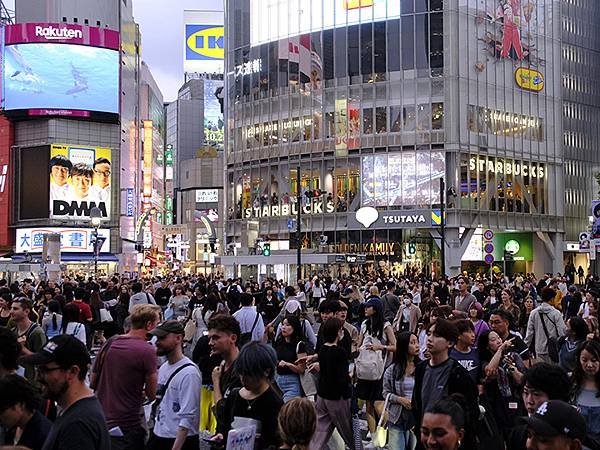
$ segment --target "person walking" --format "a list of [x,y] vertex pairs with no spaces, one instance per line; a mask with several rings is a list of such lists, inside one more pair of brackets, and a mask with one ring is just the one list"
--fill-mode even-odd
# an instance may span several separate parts
[[553,362],[558,363],[558,355],[557,340],[566,334],[566,326],[563,319],[562,313],[551,305],[555,298],[556,292],[550,288],[544,288],[541,293],[541,305],[534,309],[531,314],[528,322],[525,343],[530,347],[534,341],[536,345],[534,349],[537,359],[547,362]]
[[100,403],[86,383],[88,368],[91,363],[89,354],[84,344],[74,336],[68,335],[60,335],[53,338],[38,352],[22,358],[21,363],[35,366],[45,395],[56,401],[62,413],[58,416],[51,429],[43,446],[43,450],[81,449],[92,450],[111,450],[110,438],[104,415]]
[[183,340],[185,332],[183,324],[177,320],[171,320],[162,323],[152,330],[149,334],[157,337],[156,345],[158,356],[166,357],[167,361],[160,367],[158,374],[158,389],[154,407],[155,411],[155,423],[147,445],[147,450],[197,450],[199,446],[199,436],[201,376],[197,366],[187,357],[183,353]]

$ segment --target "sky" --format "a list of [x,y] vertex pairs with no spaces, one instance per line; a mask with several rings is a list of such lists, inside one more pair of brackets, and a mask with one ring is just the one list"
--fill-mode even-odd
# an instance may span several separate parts
[[[224,0],[132,0],[135,20],[139,24],[142,37],[142,57],[149,67],[167,103],[176,99],[178,90],[183,83],[183,68],[184,34],[183,13],[184,9],[218,10],[222,7]],[[15,0],[2,0],[7,8],[14,11]]]

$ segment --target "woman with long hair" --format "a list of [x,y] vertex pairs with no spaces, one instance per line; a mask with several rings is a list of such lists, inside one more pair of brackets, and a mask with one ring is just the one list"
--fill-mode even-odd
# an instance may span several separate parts
[[535,307],[535,305],[532,297],[528,295],[523,301],[523,304],[521,310],[520,319],[518,323],[521,334],[524,336],[526,335],[528,321],[532,311]]
[[393,353],[396,349],[396,339],[392,325],[384,319],[384,311],[383,304],[379,298],[375,297],[368,300],[365,304],[365,320],[361,326],[358,342],[359,354],[355,362],[357,381],[356,389],[358,398],[365,400],[366,406],[367,422],[371,433],[376,432],[377,418],[383,408],[383,374],[388,353]]
[[588,434],[597,439],[600,437],[600,343],[594,339],[590,341],[586,341],[579,346],[577,352],[577,362],[572,377],[572,382],[571,403],[576,407],[586,420]]
[[389,434],[388,445],[388,450],[404,450],[411,449],[416,442],[416,438],[411,431],[415,424],[414,418],[411,409],[411,400],[415,382],[414,373],[416,365],[420,360],[419,355],[420,349],[417,334],[406,331],[397,335],[396,347],[393,364],[386,369],[383,380],[383,395],[386,399],[389,395],[388,406],[388,430]]
[[523,380],[525,368],[522,358],[518,353],[511,351],[512,345],[512,338],[505,341],[494,331],[486,331],[480,335],[477,347],[483,376],[482,382],[484,390],[484,396],[492,409],[492,413],[500,429],[508,432],[515,424],[517,417],[524,414],[525,410],[519,390]]
[[188,306],[191,298],[187,296],[184,289],[182,285],[179,284],[174,287],[172,296],[169,301],[169,307],[172,309],[173,313],[172,319],[177,319],[181,317],[187,317],[188,313]]
[[501,292],[501,303],[498,308],[499,309],[509,312],[512,315],[514,324],[518,324],[519,322],[521,312],[518,306],[514,302],[513,291],[510,289],[503,289]]
[[12,299],[12,295],[9,293],[5,293],[0,296],[0,326],[6,327],[11,316],[10,313]]
[[490,329],[488,324],[483,320],[483,308],[481,304],[477,302],[473,302],[469,307],[469,318],[472,322],[474,327],[475,337],[475,341],[474,348],[477,348],[477,344],[479,336],[485,331],[487,331]]
[[48,304],[47,314],[42,320],[42,327],[48,339],[61,334],[62,322],[62,316],[60,313],[60,306],[59,302],[55,300],[51,300]]
[[62,325],[61,334],[65,334],[74,336],[78,339],[86,346],[86,333],[85,326],[79,322],[80,312],[79,308],[73,303],[68,303],[63,310]]
[[568,374],[574,371],[577,364],[577,350],[579,345],[586,340],[589,330],[585,320],[575,315],[566,321],[566,336],[561,337],[558,342],[559,354],[559,361],[558,363]]
[[289,314],[282,321],[280,335],[274,344],[278,361],[276,381],[283,394],[283,401],[287,402],[293,398],[302,396],[302,390],[299,375],[305,372],[305,362],[295,363],[303,360],[307,353],[300,321],[297,316]]
[[104,336],[104,325],[102,322],[100,312],[101,309],[106,309],[103,301],[102,301],[98,290],[94,289],[91,293],[90,298],[90,308],[92,312],[92,329],[94,332],[94,336],[91,344],[96,343],[101,346],[106,340]]

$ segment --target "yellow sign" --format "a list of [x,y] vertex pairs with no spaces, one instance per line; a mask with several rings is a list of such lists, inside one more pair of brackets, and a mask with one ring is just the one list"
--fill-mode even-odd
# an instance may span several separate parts
[[374,5],[374,0],[345,0],[344,2],[344,6],[346,10],[359,9],[357,8],[369,7]]
[[196,59],[223,60],[225,52],[224,41],[225,34],[223,26],[191,25],[186,25],[186,59]]
[[543,90],[544,86],[544,78],[541,72],[531,69],[521,67],[516,70],[515,75],[516,82],[519,87],[523,89],[535,92],[539,92]]
[[440,210],[435,210],[431,212],[431,220],[432,226],[441,226],[442,222],[442,215]]

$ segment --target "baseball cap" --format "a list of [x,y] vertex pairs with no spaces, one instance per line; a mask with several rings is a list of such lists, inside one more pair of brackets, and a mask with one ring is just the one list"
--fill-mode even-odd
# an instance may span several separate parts
[[71,335],[58,335],[48,341],[44,347],[39,352],[19,359],[19,363],[24,364],[37,365],[41,365],[54,362],[61,367],[69,367],[75,365],[80,367],[84,367],[92,363],[88,352],[84,344],[78,339]]
[[577,410],[577,409],[565,402],[558,400],[551,400],[541,404],[538,408],[535,413],[528,417],[520,418],[525,423],[539,435],[550,437],[564,435],[570,438],[575,439],[583,440],[587,434],[585,420]]
[[365,307],[381,308],[383,307],[383,304],[381,300],[377,297],[373,297],[366,301],[365,303]]
[[154,336],[163,337],[170,333],[185,335],[184,326],[180,321],[176,320],[169,320],[160,324],[154,329],[147,334]]

